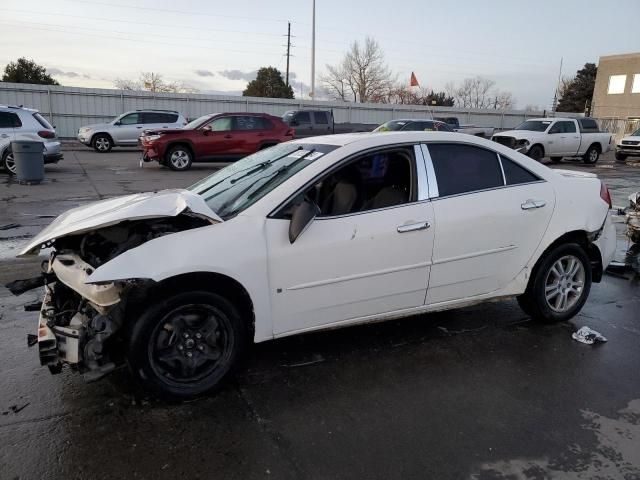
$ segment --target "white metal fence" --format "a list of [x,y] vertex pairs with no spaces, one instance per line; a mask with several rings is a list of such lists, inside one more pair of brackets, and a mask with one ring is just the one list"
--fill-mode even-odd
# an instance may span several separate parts
[[217,95],[149,92],[22,84],[0,82],[0,105],[21,105],[39,110],[55,127],[60,138],[74,138],[79,127],[88,124],[105,122],[126,111],[151,108],[176,110],[191,119],[207,113],[236,111],[260,112],[280,116],[287,110],[305,108],[332,109],[336,123],[348,122],[374,124],[380,124],[395,118],[430,118],[432,114],[436,116],[456,116],[461,122],[500,129],[512,128],[527,118],[541,116],[543,112],[529,112],[514,110],[463,109],[457,108],[383,104],[360,104],[340,102],[310,101]]

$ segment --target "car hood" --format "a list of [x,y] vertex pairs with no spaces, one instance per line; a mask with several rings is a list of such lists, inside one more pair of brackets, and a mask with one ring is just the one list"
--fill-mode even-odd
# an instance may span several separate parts
[[510,131],[505,131],[499,132],[494,134],[494,136],[507,136],[514,137],[517,139],[526,139],[540,137],[542,137],[546,134],[543,132],[538,132],[523,130],[512,130]]
[[622,141],[636,141],[640,142],[640,136],[626,136],[622,138]]
[[143,193],[117,197],[92,203],[69,210],[56,218],[50,225],[28,242],[17,256],[37,254],[42,246],[55,239],[74,234],[78,234],[119,223],[123,221],[151,218],[174,217],[182,213],[187,212],[210,220],[212,224],[224,221],[215,212],[211,210],[200,195],[185,189],[170,189],[162,191]]

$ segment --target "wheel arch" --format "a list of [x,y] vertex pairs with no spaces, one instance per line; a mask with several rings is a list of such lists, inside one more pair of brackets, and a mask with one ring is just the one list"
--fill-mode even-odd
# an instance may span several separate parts
[[203,290],[222,295],[230,301],[239,311],[245,323],[249,337],[253,340],[255,333],[255,317],[253,301],[247,289],[237,280],[227,275],[221,273],[204,271],[179,274],[151,283],[141,292],[136,292],[136,298],[127,309],[127,318],[137,318],[145,307],[147,301],[150,296],[163,298],[170,294],[194,290]]
[[101,135],[107,136],[110,140],[113,146],[114,145],[115,147],[115,142],[113,138],[110,133],[102,131],[99,132],[96,132],[92,134],[90,142],[90,143],[92,146],[96,137],[96,136]]
[[181,139],[177,140],[179,139],[168,142],[163,152],[163,156],[166,156],[171,149],[177,146],[183,146],[187,148],[190,152],[192,156],[192,161],[195,161],[195,152],[193,144],[188,140]]
[[545,257],[554,249],[560,245],[571,243],[579,244],[584,250],[590,261],[592,270],[592,281],[596,283],[600,282],[602,278],[603,272],[602,256],[599,249],[590,239],[589,233],[584,230],[573,230],[563,234],[548,245],[537,258],[531,270],[528,282],[529,284],[535,276],[537,269]]
[[595,147],[598,151],[599,154],[601,154],[603,150],[602,145],[599,143],[601,142],[593,142],[589,147],[587,150],[587,151],[593,147]]
[[546,152],[543,144],[539,143],[534,143],[529,149],[529,151],[535,147],[537,146],[538,147],[542,150],[543,158],[546,154]]

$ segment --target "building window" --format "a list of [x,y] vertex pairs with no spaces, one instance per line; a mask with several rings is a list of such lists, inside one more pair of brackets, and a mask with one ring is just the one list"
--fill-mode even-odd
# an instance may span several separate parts
[[625,89],[626,79],[626,75],[611,75],[609,78],[609,82],[607,94],[623,94]]
[[640,73],[634,75],[631,93],[640,93]]

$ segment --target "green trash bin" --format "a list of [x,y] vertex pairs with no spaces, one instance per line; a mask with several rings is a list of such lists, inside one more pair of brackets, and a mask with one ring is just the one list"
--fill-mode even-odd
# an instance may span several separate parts
[[44,178],[44,146],[43,142],[23,140],[11,141],[11,147],[16,167],[16,175],[18,183],[36,184],[41,182]]

